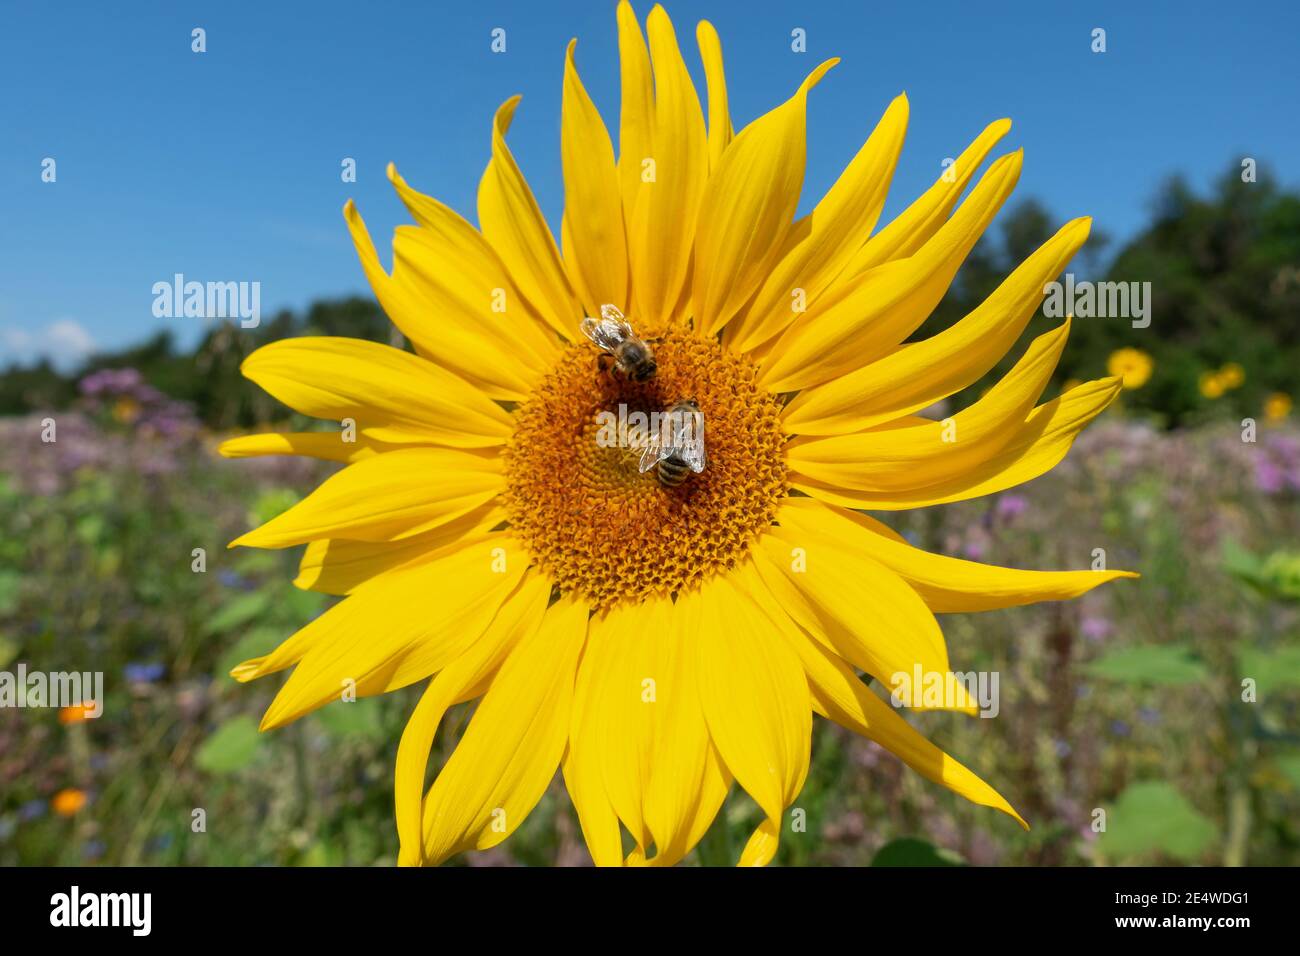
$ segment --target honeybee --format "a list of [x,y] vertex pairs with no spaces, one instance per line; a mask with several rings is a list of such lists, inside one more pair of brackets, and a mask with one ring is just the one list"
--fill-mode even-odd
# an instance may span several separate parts
[[639,470],[642,474],[655,467],[658,480],[666,487],[675,487],[681,484],[690,473],[702,473],[707,463],[704,439],[704,416],[694,399],[687,399],[676,403],[667,410],[659,432],[651,437],[640,459]]
[[600,310],[602,317],[598,320],[587,316],[581,323],[581,331],[593,342],[603,350],[599,360],[603,371],[608,369],[607,360],[621,373],[633,381],[641,382],[651,378],[655,374],[657,366],[651,348],[637,336],[621,311],[613,304],[603,304]]

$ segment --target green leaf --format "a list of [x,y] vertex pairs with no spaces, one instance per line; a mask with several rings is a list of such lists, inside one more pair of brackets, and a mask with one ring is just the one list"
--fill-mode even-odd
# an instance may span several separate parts
[[329,733],[338,737],[358,736],[368,739],[381,739],[385,736],[381,711],[381,701],[377,698],[367,698],[354,701],[337,701],[317,711],[314,716]]
[[196,765],[209,773],[222,774],[234,772],[248,765],[256,756],[262,741],[256,722],[250,716],[240,715],[222,724],[200,747],[195,758]]
[[1105,855],[1118,859],[1125,859],[1147,853],[1157,852],[1184,862],[1197,861],[1218,835],[1213,823],[1198,811],[1170,784],[1160,781],[1148,781],[1133,784],[1126,788],[1107,813],[1107,830],[1100,837],[1099,846]]
[[228,632],[255,619],[268,609],[270,602],[270,595],[263,591],[255,591],[238,595],[224,602],[219,609],[205,624],[203,628],[204,634],[209,636]]
[[1261,563],[1260,559],[1233,540],[1226,540],[1223,545],[1221,563],[1223,570],[1241,580],[1256,584],[1260,582]]
[[952,851],[937,847],[925,840],[909,837],[892,840],[877,851],[871,862],[871,867],[949,867],[966,865],[960,855]]
[[1204,680],[1208,674],[1204,664],[1183,647],[1176,645],[1146,645],[1114,650],[1085,666],[1084,671],[1091,676],[1119,682],[1170,686],[1192,684]]
[[1260,573],[1271,591],[1280,598],[1293,600],[1300,599],[1300,553],[1284,551],[1271,553],[1264,561]]
[[1262,557],[1247,551],[1233,541],[1227,541],[1224,546],[1221,565],[1225,571],[1266,596],[1282,600],[1300,600],[1300,553],[1293,551],[1277,551]]
[[1245,648],[1240,653],[1239,664],[1242,678],[1251,678],[1255,680],[1258,693],[1262,698],[1272,692],[1294,687],[1300,687],[1300,647],[1285,647],[1267,651],[1256,648]]

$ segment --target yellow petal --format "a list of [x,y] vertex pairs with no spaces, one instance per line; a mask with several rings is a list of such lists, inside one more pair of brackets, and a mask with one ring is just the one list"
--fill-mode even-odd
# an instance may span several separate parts
[[[544,328],[530,306],[502,278],[491,290],[475,286],[473,275],[459,271],[433,242],[427,229],[400,225],[395,232],[393,285],[409,290],[409,297],[426,319],[437,320],[437,335],[419,341],[420,355],[470,381],[491,398],[503,401],[520,401],[529,397],[540,377],[552,366],[556,352],[556,338],[549,328]],[[470,312],[471,296],[478,311]]]
[[396,450],[411,446],[378,441],[362,433],[355,435],[350,442],[343,432],[268,433],[245,435],[223,441],[218,447],[218,454],[233,459],[274,455],[293,455],[340,462],[353,462],[372,457],[382,452]]
[[618,39],[620,59],[621,99],[618,169],[625,221],[629,229],[628,241],[629,255],[639,252],[640,246],[634,244],[630,229],[637,200],[641,194],[644,160],[652,156],[654,135],[654,88],[649,54],[639,22],[628,0],[620,0],[617,9]]
[[617,608],[592,618],[576,690],[583,699],[583,724],[572,728],[573,749],[593,748],[592,758],[600,764],[605,790],[615,811],[644,853],[653,841],[643,819],[642,805],[655,751],[656,709],[653,703],[657,673],[655,645],[669,625],[673,603],[665,597],[626,608]]
[[845,269],[880,215],[904,139],[908,118],[908,100],[902,94],[891,103],[873,133],[836,182],[808,216],[799,241],[790,248],[768,276],[754,300],[739,319],[727,328],[729,341],[738,350],[749,351],[778,334],[795,319],[798,310],[815,301]]
[[830,538],[871,557],[900,575],[935,613],[974,612],[1077,597],[1099,585],[1120,578],[1137,578],[1136,573],[1125,571],[1035,571],[997,567],[926,552],[911,545],[884,524],[868,516],[821,503],[811,498],[790,498],[781,506],[781,524],[798,529],[809,537]]
[[585,605],[567,596],[548,609],[538,630],[516,643],[481,701],[465,733],[426,796],[423,818],[425,860],[436,864],[454,853],[471,848],[486,849],[501,842],[520,825],[541,797],[559,765],[567,741],[576,665],[586,635],[588,610]]
[[[630,318],[653,330],[681,318],[675,313],[686,289],[696,224],[708,171],[708,155],[704,119],[692,81],[681,56],[672,25],[662,7],[656,6],[648,16],[647,29],[654,73],[653,133],[647,138],[638,136],[624,145],[619,164],[624,185],[624,205],[633,291],[638,311]],[[621,50],[634,51],[639,38],[639,30],[625,28],[620,23]],[[625,86],[624,123],[638,123],[642,120],[628,116],[629,105]],[[640,64],[624,65],[639,77]],[[648,150],[638,155],[627,150],[639,148]]]
[[793,391],[831,380],[891,351],[920,325],[943,296],[963,261],[1013,190],[1021,169],[1022,153],[1018,151],[995,162],[956,213],[911,257],[886,263],[834,286],[785,331],[760,374],[761,385],[774,392]]
[[500,458],[451,448],[410,447],[356,462],[326,479],[319,487],[300,502],[262,526],[237,538],[229,547],[285,548],[318,539],[339,538],[372,542],[397,541],[444,525],[495,499],[505,485]]
[[414,444],[433,443],[464,448],[485,447],[504,444],[514,428],[511,416],[487,397],[457,377],[412,354],[372,342],[338,337],[300,337],[274,342],[255,351],[241,364],[242,373],[276,398],[303,414],[334,421],[353,420],[358,430],[380,441]]
[[[795,621],[829,649],[892,688],[898,674],[911,675],[919,665],[924,674],[949,674],[950,668],[946,646],[935,618],[917,594],[898,576],[883,565],[837,541],[794,526],[774,528],[752,552],[753,566],[761,576],[762,586],[751,580],[749,588],[770,591]],[[941,708],[977,713],[978,704],[959,688],[956,699]],[[736,572],[739,581],[749,572],[742,568]]]
[[1059,328],[1036,338],[1025,355],[982,399],[947,419],[908,427],[874,430],[821,438],[798,438],[787,445],[787,460],[791,469],[800,475],[825,484],[861,490],[891,492],[927,487],[967,475],[973,468],[997,455],[1016,434],[1049,380],[1065,344],[1070,326],[1068,321]]
[[980,497],[1016,486],[1047,472],[1063,459],[1077,434],[1115,399],[1123,385],[1120,378],[1110,378],[1082,384],[1061,396],[1034,409],[995,455],[964,473],[934,485],[894,491],[855,490],[806,477],[792,469],[789,479],[791,486],[818,499],[852,508],[868,510],[903,510]]
[[789,434],[834,435],[868,429],[926,407],[964,388],[979,379],[1011,348],[1042,300],[1044,286],[1062,270],[1087,238],[1091,220],[1083,217],[1066,225],[1008,277],[978,308],[946,330],[930,338],[903,347],[879,360],[824,384],[802,391],[783,411],[783,426]]
[[623,864],[622,838],[619,820],[605,786],[598,746],[594,739],[596,728],[588,716],[589,712],[585,705],[593,690],[590,681],[591,671],[588,667],[586,679],[579,670],[572,705],[570,740],[562,761],[562,768],[565,785],[578,817],[585,841],[596,867],[617,867]]
[[[503,322],[508,324],[511,339],[527,351],[521,360],[531,362],[535,359],[549,360],[557,350],[557,341],[540,317],[526,302],[522,303],[506,267],[485,237],[457,212],[434,198],[411,188],[391,162],[385,170],[400,199],[419,225],[418,229],[406,230],[416,235],[434,261],[427,278],[437,289],[439,309],[455,320],[467,316],[478,320],[477,325],[499,329]],[[503,313],[492,309],[499,289],[505,293],[507,311]],[[447,317],[440,315],[424,317],[433,329],[439,329]]]
[[947,167],[932,187],[895,219],[863,245],[845,270],[848,275],[860,273],[890,260],[911,256],[940,228],[976,171],[994,147],[1010,130],[1012,121],[1004,118],[989,124],[951,166]]
[[[423,317],[438,329],[448,320],[469,316],[479,320],[473,325],[505,340],[512,350],[524,352],[517,359],[531,368],[549,368],[558,350],[557,340],[538,314],[519,294],[504,264],[482,234],[450,207],[410,187],[390,162],[386,172],[400,198],[421,228],[417,230],[398,230],[400,236],[410,232],[413,242],[423,244],[427,256],[433,257],[433,268],[424,270],[420,280],[438,286],[438,313]],[[503,295],[506,312],[493,311],[499,292]],[[399,253],[394,260],[400,263],[404,257]]]
[[300,562],[298,575],[293,582],[297,588],[338,595],[348,594],[366,581],[386,571],[442,556],[443,549],[485,538],[489,530],[505,521],[507,514],[499,504],[489,503],[430,531],[404,538],[395,542],[369,542],[339,539],[317,540],[308,543]]
[[764,865],[774,856],[783,812],[797,798],[808,769],[811,732],[811,711],[806,680],[796,655],[746,595],[722,575],[698,590],[679,597],[679,601],[698,604],[699,632],[696,639],[701,699],[710,735],[729,771],[765,813],[764,838],[741,858],[746,865]]
[[575,40],[570,42],[566,56],[562,114],[561,153],[565,188],[564,257],[588,315],[597,316],[602,303],[615,303],[621,308],[628,307],[628,259],[619,180],[613,149],[606,127],[582,83],[574,63]]
[[483,631],[521,578],[529,557],[506,537],[499,535],[469,544],[428,563],[391,571],[371,580],[303,628],[267,656],[242,663],[231,674],[242,682],[297,665],[266,713],[261,726],[266,729],[286,724],[353,689],[358,697],[387,692],[430,676],[462,653]]
[[644,817],[656,844],[656,853],[648,863],[653,866],[675,865],[701,841],[726,799],[732,779],[711,739],[702,708],[693,642],[697,632],[689,617],[674,604],[675,646],[660,655],[660,663],[668,679],[668,697],[660,696],[663,707],[649,787],[645,795]]
[[921,735],[888,703],[874,693],[859,680],[845,662],[808,637],[791,640],[804,666],[814,706],[831,720],[877,743],[900,758],[910,767],[928,779],[944,786],[974,803],[1001,811],[1028,829],[1028,825],[1004,797],[961,763],[949,756]]
[[[534,357],[530,366],[523,349],[514,354],[504,354],[490,327],[481,321],[480,312],[490,301],[486,296],[455,299],[450,292],[459,273],[449,267],[439,271],[438,263],[445,262],[446,244],[440,246],[432,231],[400,226],[394,237],[394,273],[391,277],[384,269],[362,218],[350,199],[343,210],[362,267],[381,306],[421,355],[454,372],[488,397],[514,401],[526,396],[539,371]],[[413,254],[416,263],[431,259],[434,264],[425,264],[423,275],[412,263]],[[527,339],[527,327],[535,323],[519,322],[520,338]],[[428,279],[432,274],[450,279],[444,284]]]
[[[891,705],[867,688],[842,658],[808,633],[782,606],[777,595],[766,588],[755,563],[741,564],[738,580],[798,658],[807,678],[812,704],[815,711],[885,747],[922,775],[945,786],[975,803],[995,808],[1011,816],[1027,828],[1026,824],[1005,799],[965,767],[942,752],[911,727]],[[756,852],[770,835],[757,832],[751,840]]]
[[814,70],[789,100],[744,128],[721,158],[706,186],[695,241],[694,315],[696,327],[709,336],[715,335],[762,284],[783,248],[784,239],[791,226],[802,186],[806,155],[806,95],[838,60],[828,60]]
[[482,232],[505,263],[516,285],[552,328],[567,340],[574,341],[582,318],[582,309],[569,282],[553,237],[531,190],[505,142],[505,136],[521,97],[515,96],[506,101],[497,111],[493,124],[492,157],[480,182],[478,194],[478,214]]
[[394,789],[397,828],[400,842],[399,865],[418,865],[423,862],[422,808],[428,759],[436,731],[447,709],[453,704],[466,699],[477,685],[496,673],[501,663],[520,640],[532,636],[539,628],[547,606],[551,588],[549,581],[539,575],[529,573],[505,602],[482,636],[431,680],[405,727],[397,752]]
[[[701,838],[725,797],[730,781],[712,745],[700,702],[694,648],[697,628],[672,601],[666,598],[615,608],[593,619],[578,678],[570,757],[575,763],[599,766],[599,780],[610,805],[638,843],[629,861],[661,865],[678,862]],[[646,862],[645,857],[652,842],[658,851]]]
[[733,130],[730,117],[721,43],[715,28],[709,21],[700,21],[697,26],[696,36],[706,76],[708,111],[708,148],[710,169],[716,169],[723,153],[731,141]]

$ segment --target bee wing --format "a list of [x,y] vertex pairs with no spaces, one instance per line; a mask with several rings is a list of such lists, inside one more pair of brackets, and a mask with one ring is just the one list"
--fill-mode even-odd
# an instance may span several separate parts
[[677,434],[674,443],[682,460],[697,474],[705,469],[707,462],[704,437],[704,418],[702,413],[694,412]]
[[622,339],[628,339],[635,338],[635,334],[630,323],[620,309],[612,304],[602,304],[600,310],[601,322],[616,330]]
[[601,321],[590,317],[585,317],[580,325],[580,329],[585,336],[594,343],[600,346],[605,347],[602,341],[603,335],[601,328]]
[[[587,316],[582,322],[580,328],[584,335],[604,350],[610,351],[628,336],[622,330],[627,328],[626,323],[621,324],[608,319],[595,319]],[[631,329],[626,329],[629,334]]]
[[663,446],[660,440],[660,436],[656,434],[649,438],[639,462],[639,472],[644,473],[652,469],[662,460],[671,454],[671,449]]

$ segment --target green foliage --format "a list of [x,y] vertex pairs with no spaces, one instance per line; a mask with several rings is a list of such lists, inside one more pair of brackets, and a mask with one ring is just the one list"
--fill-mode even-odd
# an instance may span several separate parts
[[76,396],[75,378],[60,373],[46,359],[30,367],[11,365],[6,370],[0,370],[0,415],[21,413],[33,410],[66,408]]
[[232,597],[210,618],[204,623],[202,630],[205,635],[221,635],[254,620],[266,610],[271,601],[271,593],[253,592]]
[[256,721],[250,716],[240,715],[222,724],[198,749],[195,759],[196,765],[207,772],[217,774],[228,774],[247,767],[257,757],[262,741]]
[[1230,540],[1224,543],[1222,563],[1224,570],[1248,585],[1261,595],[1277,600],[1300,601],[1300,552],[1289,550],[1278,550],[1264,556],[1257,555],[1241,547],[1237,542]]
[[1183,862],[1194,862],[1204,854],[1217,837],[1215,825],[1194,807],[1170,784],[1158,780],[1132,784],[1126,788],[1107,813],[1107,828],[1099,841],[1100,849],[1107,857],[1118,860],[1129,860],[1155,853]]
[[937,847],[925,840],[909,837],[894,839],[877,851],[871,862],[871,867],[949,867],[966,865],[964,860],[955,852]]
[[1258,694],[1266,698],[1274,693],[1300,687],[1300,646],[1288,646],[1269,650],[1257,648],[1244,648],[1240,654],[1241,675],[1255,680]]
[[1185,648],[1170,645],[1119,648],[1104,655],[1086,666],[1085,671],[1092,676],[1114,681],[1138,684],[1175,686],[1199,683],[1207,679],[1206,667]]
[[1277,599],[1300,600],[1300,552],[1292,551],[1277,551],[1267,556],[1260,570],[1260,576],[1267,584],[1272,595]]
[[318,723],[336,737],[359,737],[374,742],[382,740],[387,729],[383,720],[382,702],[372,697],[353,701],[339,700],[322,708],[313,715]]

